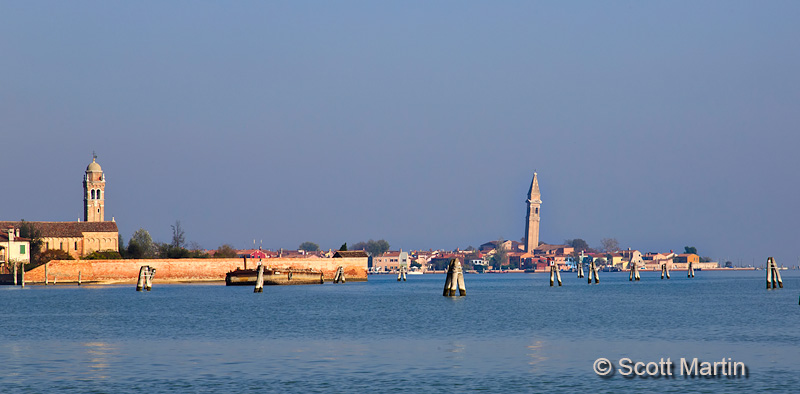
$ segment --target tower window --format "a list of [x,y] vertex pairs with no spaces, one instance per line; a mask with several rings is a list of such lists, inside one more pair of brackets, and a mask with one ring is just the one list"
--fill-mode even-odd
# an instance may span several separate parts
[[76,250],[77,252],[78,248],[78,244],[76,241],[74,244],[74,250]]
[[539,208],[537,208],[539,207],[535,208],[535,213],[538,214],[539,214]]
[[96,193],[97,199],[101,199],[101,190],[97,190],[97,195]]
[[91,199],[95,199],[95,190],[91,190]]

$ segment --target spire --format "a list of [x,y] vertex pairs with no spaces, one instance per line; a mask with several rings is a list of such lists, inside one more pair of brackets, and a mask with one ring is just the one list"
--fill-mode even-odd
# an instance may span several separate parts
[[535,201],[540,200],[541,196],[538,183],[537,173],[535,172],[534,172],[530,188],[528,194],[528,200],[531,201]]

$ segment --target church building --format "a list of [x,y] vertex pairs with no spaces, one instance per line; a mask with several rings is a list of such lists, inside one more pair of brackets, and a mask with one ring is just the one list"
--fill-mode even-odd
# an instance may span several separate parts
[[[118,229],[115,221],[105,221],[105,176],[100,165],[96,161],[96,155],[86,169],[83,180],[83,188],[84,216],[83,221],[69,222],[29,222],[41,233],[42,247],[41,251],[59,249],[69,253],[72,257],[77,259],[96,251],[118,251]],[[0,229],[6,229],[10,228],[19,229],[21,222],[11,221],[0,221]]]

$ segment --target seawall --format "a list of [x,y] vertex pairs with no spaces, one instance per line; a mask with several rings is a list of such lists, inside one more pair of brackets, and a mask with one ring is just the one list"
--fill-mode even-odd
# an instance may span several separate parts
[[[48,282],[69,283],[78,281],[79,271],[81,281],[85,283],[136,283],[141,265],[156,268],[155,282],[195,282],[224,281],[226,272],[239,268],[255,268],[259,260],[241,258],[225,259],[215,259],[153,259],[131,260],[54,260],[47,263]],[[367,281],[367,258],[271,258],[262,260],[265,267],[277,268],[312,269],[322,271],[326,281],[332,281],[338,267],[343,265],[346,281]],[[25,273],[26,283],[45,283],[45,266],[43,265]]]

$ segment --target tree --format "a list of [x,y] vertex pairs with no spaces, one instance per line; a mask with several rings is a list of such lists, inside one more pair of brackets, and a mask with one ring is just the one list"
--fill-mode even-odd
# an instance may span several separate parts
[[495,253],[491,256],[490,260],[490,264],[496,269],[502,269],[503,266],[507,266],[509,261],[508,256],[508,252],[504,245],[504,241],[501,237],[497,242],[497,246],[495,249]]
[[697,250],[696,247],[685,246],[684,248],[686,254],[697,254]]
[[185,234],[182,228],[179,220],[176,220],[175,224],[171,226],[173,234],[171,246],[178,248],[185,248]]
[[154,258],[156,251],[156,249],[150,234],[145,230],[141,228],[135,232],[128,243],[128,255],[134,259],[139,259]]
[[377,241],[374,241],[370,239],[367,243],[366,249],[369,254],[373,256],[379,256],[389,250],[390,246],[388,242],[382,239]]
[[346,241],[344,244],[342,244],[338,250],[341,251],[347,251],[348,249]]
[[604,252],[611,252],[618,251],[619,249],[619,242],[614,238],[604,238],[602,239],[601,240],[601,250]]
[[19,223],[20,237],[30,239],[30,244],[29,249],[31,263],[37,263],[35,264],[43,263],[40,258],[42,251],[42,246],[43,242],[41,238],[41,232],[33,223],[27,222],[23,219]]
[[234,258],[238,256],[237,252],[232,245],[228,244],[224,244],[217,248],[216,252],[214,253],[214,257],[221,258]]
[[585,240],[579,238],[577,239],[571,239],[565,240],[565,244],[574,248],[576,253],[577,252],[584,251],[591,249],[590,248],[588,244]]
[[305,241],[299,245],[298,249],[301,250],[308,252],[315,252],[320,250],[319,245],[313,242],[309,241]]
[[363,250],[367,252],[370,256],[379,256],[389,250],[390,246],[388,242],[382,239],[377,241],[371,239],[366,242],[358,242],[353,245],[352,250]]

